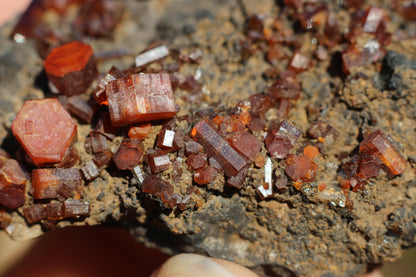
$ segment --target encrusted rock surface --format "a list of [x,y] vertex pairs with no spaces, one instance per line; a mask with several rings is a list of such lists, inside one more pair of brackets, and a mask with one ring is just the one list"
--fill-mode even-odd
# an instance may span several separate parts
[[[162,205],[158,199],[144,195],[131,173],[108,168],[84,187],[85,199],[91,203],[91,215],[80,221],[60,221],[57,226],[113,224],[130,230],[141,241],[170,253],[190,251],[235,261],[252,268],[262,276],[356,276],[375,265],[393,261],[400,256],[403,248],[416,244],[416,178],[415,174],[416,154],[416,40],[393,40],[380,67],[368,65],[362,69],[367,78],[346,77],[331,70],[334,61],[324,60],[320,65],[299,75],[302,90],[300,98],[291,108],[287,119],[305,134],[313,121],[320,120],[327,122],[340,133],[337,139],[326,139],[324,153],[313,159],[318,165],[316,180],[297,190],[291,183],[287,188],[264,200],[258,197],[256,189],[264,180],[264,170],[250,168],[251,173],[240,191],[223,185],[224,180],[195,188],[201,197],[194,209],[172,210]],[[270,83],[262,74],[270,66],[259,51],[242,63],[240,42],[243,38],[244,21],[252,14],[260,12],[275,16],[279,9],[272,0],[252,1],[173,1],[125,1],[127,12],[113,38],[94,41],[94,53],[116,49],[141,51],[155,38],[165,38],[173,48],[183,48],[196,45],[204,52],[196,71],[201,75],[198,82],[202,84],[203,100],[185,101],[180,97],[184,90],[177,91],[176,104],[180,106],[179,116],[190,114],[196,121],[198,108],[233,108],[240,101],[265,90]],[[31,43],[17,44],[7,39],[13,25],[9,24],[0,29],[0,116],[1,120],[0,135],[1,147],[14,154],[18,146],[11,133],[11,123],[25,100],[41,98],[52,95],[46,85],[42,62]],[[364,134],[381,128],[391,136],[392,143],[407,162],[407,171],[391,180],[383,174],[372,180],[360,192],[344,195],[337,180],[337,171],[358,149]],[[43,231],[39,225],[28,225],[22,217],[24,210],[18,209],[12,216],[12,227],[6,230],[14,239],[23,240],[40,235]],[[179,161],[179,166],[183,171],[181,178],[172,182],[174,191],[186,191],[192,183],[192,174],[184,161]],[[78,123],[78,142],[73,146],[79,149],[82,163],[92,159],[84,150],[84,141],[91,129],[91,125]],[[121,59],[101,62],[99,72],[107,72],[113,63],[123,69],[135,62],[130,56]],[[160,126],[152,126],[152,131],[143,143],[150,148],[160,130]],[[175,168],[173,164],[162,174],[165,180],[175,179]],[[279,119],[275,109],[265,113],[268,121]],[[392,12],[392,26],[396,27],[404,20]],[[416,22],[407,22],[406,31],[414,36]],[[189,74],[196,75],[195,66],[186,66],[183,70]],[[272,159],[272,167],[281,169],[282,160]],[[327,189],[318,192],[318,184],[326,183]],[[286,61],[275,66],[283,70],[286,66]],[[284,175],[284,171],[275,173],[273,177]],[[263,147],[260,152],[265,156],[267,150]],[[181,126],[189,132],[191,126]],[[116,138],[114,144],[122,142]]]

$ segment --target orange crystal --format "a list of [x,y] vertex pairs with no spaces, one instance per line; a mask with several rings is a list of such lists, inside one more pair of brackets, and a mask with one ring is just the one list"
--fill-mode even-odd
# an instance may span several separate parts
[[176,114],[176,109],[170,79],[168,74],[160,73],[162,74],[134,74],[109,82],[106,87],[106,93],[108,101],[111,121],[113,126],[121,126],[134,123],[157,120],[171,118]]
[[365,154],[369,155],[374,156],[380,159],[384,165],[388,168],[393,175],[398,175],[404,172],[407,166],[406,161],[397,151],[390,142],[385,134],[381,130],[377,130],[367,136],[360,144],[360,151]]
[[29,100],[25,102],[12,124],[12,130],[14,135],[30,157],[35,165],[40,166],[50,165],[61,162],[64,157],[65,153],[72,142],[76,139],[77,127],[74,121],[57,99],[51,99],[33,100]]

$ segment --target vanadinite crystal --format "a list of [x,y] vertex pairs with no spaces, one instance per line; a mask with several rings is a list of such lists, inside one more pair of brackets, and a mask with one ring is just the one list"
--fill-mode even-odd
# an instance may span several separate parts
[[141,141],[133,139],[124,138],[119,148],[115,154],[114,153],[113,159],[118,169],[123,170],[130,170],[139,164],[144,154],[143,144]]
[[82,191],[83,182],[81,174],[79,169],[72,168],[68,169],[58,168],[48,168],[46,169],[34,169],[32,172],[32,194],[35,199],[45,199],[56,198],[58,195],[58,193],[62,186],[66,186],[66,189],[70,188],[73,191]]
[[91,83],[98,74],[96,63],[91,46],[80,42],[75,41],[55,48],[49,54],[44,63],[45,70],[49,78],[61,94],[71,95],[84,93],[89,87]]
[[212,182],[214,182],[213,181],[217,175],[217,170],[211,166],[207,166],[196,171],[194,175],[194,180],[197,184],[202,185],[208,184]]
[[61,162],[68,148],[72,142],[76,140],[77,126],[71,117],[57,99],[43,99],[41,100],[30,100],[26,101],[13,122],[12,127],[13,134],[23,147],[35,165],[39,166],[52,165]]
[[223,168],[227,176],[233,176],[237,174],[246,164],[244,158],[235,150],[220,136],[212,125],[207,120],[203,120],[196,124],[193,128],[191,132],[191,137],[203,146],[205,151],[210,157],[214,157]]
[[142,140],[146,139],[149,134],[150,134],[152,127],[153,126],[149,123],[147,123],[140,125],[131,127],[128,132],[128,137],[132,139],[135,139]]
[[149,165],[152,172],[154,174],[167,170],[170,167],[171,163],[169,157],[170,156],[163,151],[156,151],[152,153],[148,153],[146,158],[147,160],[148,165]]
[[40,204],[35,204],[28,207],[23,210],[26,220],[29,224],[36,222],[42,219],[46,218],[47,214],[46,208],[44,205]]
[[64,217],[73,217],[88,216],[90,213],[90,206],[89,202],[81,200],[82,199],[67,199],[69,200],[65,200],[63,205],[64,211]]
[[397,151],[390,142],[385,134],[381,130],[377,130],[367,136],[360,144],[360,151],[365,154],[379,158],[385,166],[389,169],[390,173],[394,175],[398,175],[404,172],[407,166],[406,161]]
[[120,126],[140,122],[164,119],[173,117],[176,113],[176,109],[171,84],[170,79],[168,74],[160,73],[162,74],[134,74],[109,82],[106,87],[106,93],[108,101],[111,121],[114,126]]
[[287,165],[285,169],[286,173],[292,181],[299,182],[311,182],[315,180],[316,176],[317,165],[311,158],[306,155],[302,155],[298,156],[292,154],[284,161]]
[[288,122],[284,120],[276,128],[271,130],[265,140],[266,146],[271,156],[272,157],[281,159],[286,157],[294,146],[297,140],[301,136],[301,131],[294,126]]
[[173,194],[174,189],[172,185],[169,183],[153,175],[148,175],[144,180],[141,188],[144,193],[149,193],[154,196],[159,198],[171,208],[175,207],[178,203],[174,197],[173,198],[174,192]]

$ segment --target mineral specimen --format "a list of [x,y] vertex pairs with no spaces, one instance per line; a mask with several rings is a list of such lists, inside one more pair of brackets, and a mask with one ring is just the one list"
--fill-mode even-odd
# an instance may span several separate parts
[[60,168],[45,168],[43,169],[34,169],[32,172],[32,180],[31,178],[32,189],[31,193],[35,199],[46,199],[57,198],[60,187],[64,185],[72,189],[72,191],[82,191],[83,181],[79,169],[73,168],[66,169]]
[[144,149],[142,142],[138,140],[132,139],[124,138],[119,148],[115,154],[114,153],[113,159],[118,169],[123,170],[130,170],[139,164],[144,154]]
[[121,126],[134,123],[164,119],[173,117],[176,113],[176,109],[171,85],[169,75],[163,74],[134,74],[109,82],[106,86],[106,93],[108,101],[111,120],[113,126]]
[[221,165],[224,169],[226,176],[234,176],[244,167],[246,163],[244,159],[233,148],[216,132],[215,127],[212,126],[210,122],[206,120],[202,120],[194,126],[191,132],[191,137],[203,146],[205,151],[210,157],[214,157]]
[[86,92],[94,79],[98,74],[96,63],[91,46],[77,41],[54,48],[49,54],[44,63],[44,67],[48,77],[58,90],[61,93],[67,95],[81,94]]
[[360,151],[365,154],[369,155],[374,156],[380,159],[384,165],[388,168],[390,172],[393,176],[398,175],[404,172],[407,166],[406,161],[397,151],[390,142],[385,134],[380,130],[376,130],[367,136],[360,144]]
[[68,113],[59,102],[57,99],[31,100],[26,101],[13,122],[12,127],[13,134],[23,147],[32,160],[34,164],[38,166],[52,165],[62,161],[68,148],[75,139],[76,141],[77,128],[76,124]]

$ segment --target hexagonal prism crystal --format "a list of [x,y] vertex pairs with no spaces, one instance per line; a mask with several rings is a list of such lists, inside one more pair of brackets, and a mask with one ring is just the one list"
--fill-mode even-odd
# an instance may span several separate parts
[[106,86],[106,93],[108,101],[111,120],[113,126],[121,126],[133,123],[157,120],[171,118],[176,114],[176,109],[171,84],[170,79],[168,74],[160,73],[162,74],[134,74],[109,82]]
[[79,169],[72,168],[68,169],[58,168],[47,168],[43,169],[34,169],[32,172],[32,194],[35,199],[45,199],[54,198],[58,196],[58,191],[63,184],[67,187],[72,188],[72,190],[79,190],[82,188],[83,182],[81,174]]
[[393,176],[398,175],[404,172],[407,166],[406,161],[400,154],[393,146],[390,142],[385,134],[381,130],[377,130],[367,136],[360,144],[360,151],[365,154],[379,158],[382,162],[389,170]]
[[194,126],[190,134],[192,138],[203,146],[205,151],[210,157],[214,157],[223,168],[227,176],[235,176],[246,164],[246,162],[242,156],[228,144],[226,140],[221,137],[217,132],[214,126],[207,120],[202,120]]
[[25,102],[12,124],[12,130],[15,137],[23,147],[36,166],[49,166],[61,162],[64,157],[65,153],[72,142],[76,140],[77,127],[74,121],[57,99],[51,99],[33,100],[29,100]]
[[54,48],[49,54],[44,62],[44,67],[50,81],[53,83],[60,93],[67,95],[71,95],[84,93],[87,90],[94,79],[98,74],[96,62],[93,56],[93,51],[91,46],[77,41],[75,41],[70,43]]

